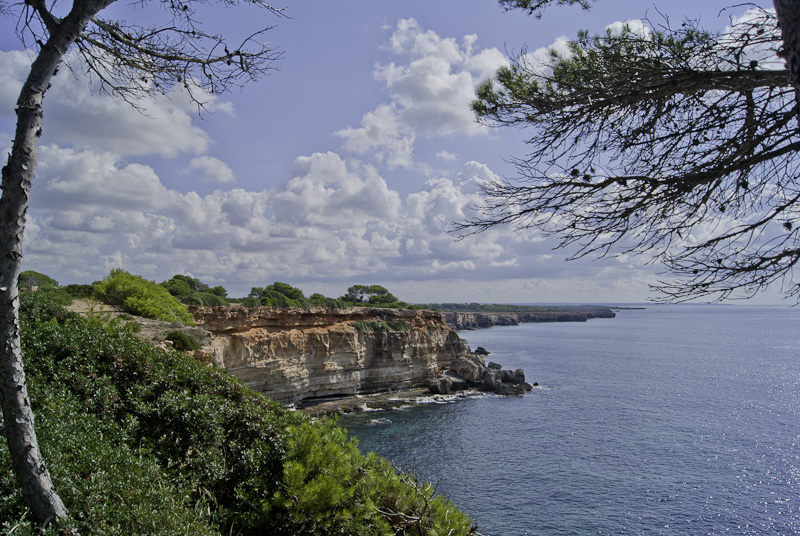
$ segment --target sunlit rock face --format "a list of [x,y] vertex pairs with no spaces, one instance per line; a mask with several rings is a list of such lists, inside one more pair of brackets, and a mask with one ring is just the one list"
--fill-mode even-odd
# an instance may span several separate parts
[[[250,309],[238,307],[228,308],[192,307],[191,311],[198,325],[212,334],[210,343],[195,355],[214,366],[226,369],[246,385],[282,402],[294,403],[304,399],[328,396],[362,394],[426,385],[428,380],[448,368],[452,360],[470,352],[469,346],[444,321],[440,313],[434,311],[366,308],[330,309],[282,309],[263,307]],[[379,323],[390,326],[391,331],[375,331],[371,328]]]

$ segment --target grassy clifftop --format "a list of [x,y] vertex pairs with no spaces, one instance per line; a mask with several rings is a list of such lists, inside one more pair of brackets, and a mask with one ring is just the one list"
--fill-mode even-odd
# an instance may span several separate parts
[[[346,433],[329,421],[313,421],[247,389],[223,371],[209,368],[177,352],[166,353],[120,327],[92,318],[81,318],[33,291],[22,296],[22,319],[24,358],[41,446],[57,487],[81,534],[172,535],[408,534],[413,535],[469,534],[475,531],[470,519],[426,485],[394,470],[389,463],[373,454],[362,455]],[[12,475],[6,448],[0,448],[0,533],[41,534],[27,520],[26,509]]]

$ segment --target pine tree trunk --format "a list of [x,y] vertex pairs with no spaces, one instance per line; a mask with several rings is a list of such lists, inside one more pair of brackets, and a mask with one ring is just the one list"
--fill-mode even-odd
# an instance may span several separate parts
[[0,201],[0,345],[0,394],[5,432],[16,477],[35,520],[39,523],[46,524],[54,519],[67,517],[67,511],[55,490],[39,450],[34,425],[34,419],[27,391],[21,355],[19,319],[18,278],[22,254],[21,247],[30,188],[34,173],[42,122],[42,99],[62,55],[49,42],[33,64],[29,77],[21,91],[17,109],[17,127],[11,155],[2,171],[2,197]]
[[51,35],[34,62],[17,102],[17,125],[11,153],[2,171],[2,196],[0,200],[0,404],[2,408],[3,426],[11,456],[14,473],[35,521],[43,525],[57,519],[66,519],[68,515],[65,506],[56,492],[38,446],[34,424],[34,418],[28,395],[22,361],[20,336],[18,280],[22,255],[21,248],[30,188],[34,175],[38,150],[38,139],[41,134],[43,114],[42,103],[44,95],[64,56],[92,16],[110,1],[79,2],[64,20],[48,19]]

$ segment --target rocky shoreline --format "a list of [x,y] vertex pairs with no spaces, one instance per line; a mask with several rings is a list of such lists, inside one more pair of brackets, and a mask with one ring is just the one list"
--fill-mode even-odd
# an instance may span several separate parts
[[457,358],[451,362],[449,369],[435,379],[429,380],[428,385],[430,391],[435,394],[449,394],[453,392],[468,390],[477,390],[495,393],[501,395],[521,395],[531,390],[533,386],[526,381],[524,370],[520,368],[513,371],[503,369],[500,364],[492,362],[486,363],[484,356],[490,354],[480,346],[475,352]]
[[306,399],[295,405],[294,409],[315,417],[339,415],[357,412],[400,409],[424,402],[445,402],[487,393],[503,396],[520,396],[539,384],[526,382],[524,369],[504,370],[501,365],[490,361],[486,363],[484,356],[490,354],[480,346],[475,352],[454,359],[447,370],[437,377],[428,381],[428,387],[392,390],[388,392],[324,398]]

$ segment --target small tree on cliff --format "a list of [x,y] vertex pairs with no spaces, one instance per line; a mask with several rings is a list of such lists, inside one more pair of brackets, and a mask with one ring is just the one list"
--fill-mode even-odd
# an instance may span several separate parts
[[[29,193],[37,162],[38,140],[42,132],[44,95],[67,54],[78,56],[87,76],[99,82],[99,89],[119,96],[136,106],[137,99],[166,91],[176,85],[182,86],[199,105],[202,92],[219,93],[265,74],[279,54],[257,40],[268,28],[259,30],[234,44],[202,29],[195,17],[200,0],[175,0],[152,3],[142,0],[134,5],[153,10],[152,20],[163,19],[163,24],[144,26],[101,18],[98,14],[116,0],[73,0],[71,7],[41,0],[27,0],[13,5],[0,1],[0,11],[15,16],[20,22],[17,31],[23,42],[35,45],[37,52],[17,102],[17,124],[11,152],[2,171],[2,196],[0,200],[0,395],[6,435],[15,473],[34,518],[43,525],[57,518],[67,518],[67,512],[54,489],[38,448],[21,359],[17,279],[20,272],[21,248]],[[224,6],[233,7],[249,4],[276,14],[282,12],[259,0],[219,0]],[[62,19],[55,13],[67,13]]]
[[[687,21],[678,28],[628,27],[593,37],[581,32],[565,51],[552,50],[544,59],[522,52],[480,87],[473,108],[480,120],[493,125],[533,128],[528,155],[515,161],[519,177],[484,185],[480,217],[460,223],[461,232],[475,232],[504,223],[560,236],[560,246],[578,246],[573,258],[619,252],[647,253],[662,261],[676,279],[655,286],[666,299],[684,300],[703,295],[720,299],[739,293],[750,296],[779,280],[787,295],[800,299],[800,285],[792,280],[792,270],[800,259],[800,106],[800,1],[774,0],[775,11],[752,9],[724,33],[712,34]],[[586,0],[500,0],[509,9],[522,9],[538,16],[551,4],[591,4]]]
[[382,305],[396,302],[397,298],[381,285],[354,285],[349,287],[346,294],[340,298],[341,300],[356,303],[361,303],[377,305]]

